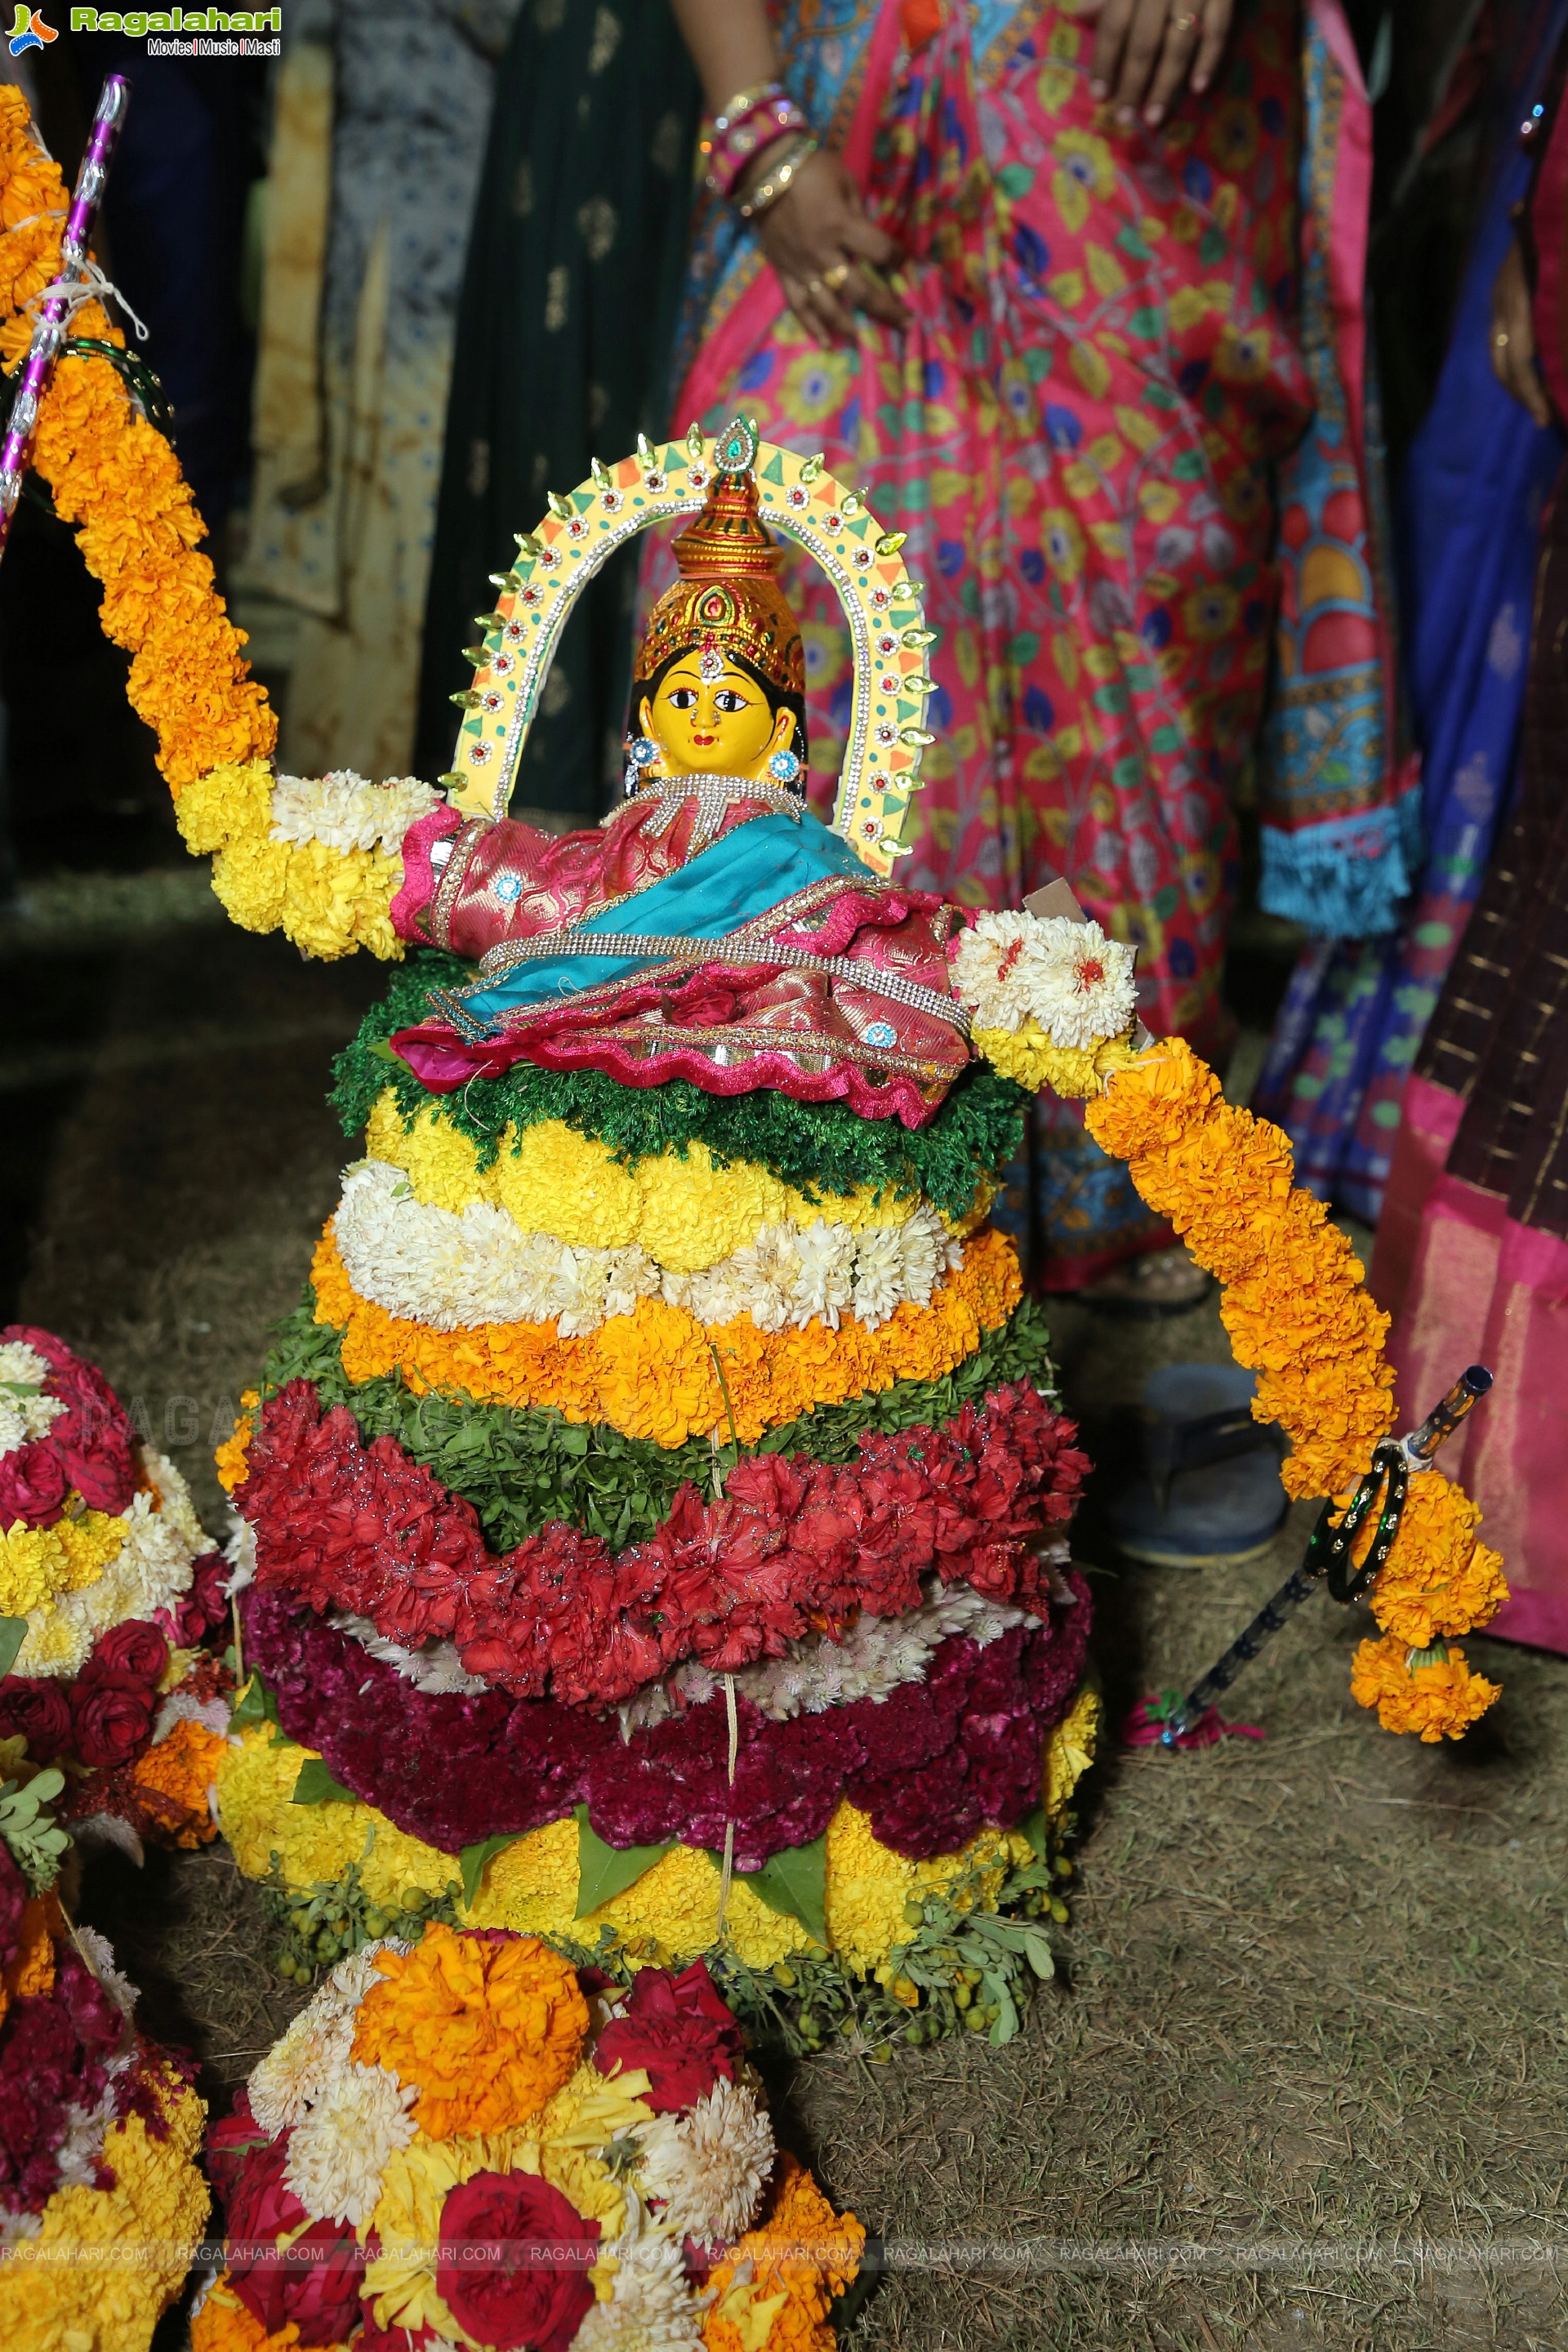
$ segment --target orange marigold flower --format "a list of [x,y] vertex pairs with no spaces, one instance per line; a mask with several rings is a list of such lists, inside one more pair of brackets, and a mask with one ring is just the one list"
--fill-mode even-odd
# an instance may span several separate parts
[[384,1981],[373,1986],[358,2010],[353,2054],[359,2063],[387,2066],[405,2083],[421,2086],[414,2119],[432,2138],[503,2131],[532,2116],[575,2069],[589,2021],[587,2006],[572,1966],[534,1937],[491,1941],[480,1934],[459,1934],[436,1922],[409,1953],[383,1950],[375,1959]]
[[161,1821],[176,1847],[189,1850],[210,1841],[216,1834],[207,1793],[216,1784],[227,1741],[197,1721],[179,1720],[166,1737],[148,1748],[137,1762],[132,1780],[148,1811]]
[[1414,1649],[1392,1634],[1379,1641],[1363,1640],[1352,1662],[1352,1694],[1363,1706],[1376,1708],[1382,1727],[1395,1732],[1415,1731],[1425,1744],[1461,1737],[1500,1695],[1500,1686],[1468,1670],[1462,1650],[1438,1643],[1426,1650]]
[[812,1407],[882,1391],[903,1379],[938,1379],[975,1351],[983,1330],[1001,1326],[1018,1301],[1022,1287],[1016,1250],[1005,1234],[984,1229],[963,1244],[963,1262],[935,1288],[929,1307],[904,1303],[873,1332],[846,1313],[836,1333],[818,1322],[766,1335],[746,1316],[712,1327],[659,1298],[641,1298],[631,1315],[612,1318],[584,1338],[560,1339],[554,1322],[491,1324],[444,1332],[393,1315],[356,1294],[339,1258],[329,1223],[312,1261],[317,1320],[341,1329],[343,1370],[356,1382],[397,1368],[414,1391],[460,1391],[479,1401],[552,1406],[572,1422],[605,1421],[622,1432],[674,1447],[693,1433],[728,1437],[731,1412],[740,1440],[748,1444]]
[[298,2324],[289,2321],[281,2330],[268,2334],[233,2289],[226,2269],[216,2279],[190,2324],[191,2352],[294,2352],[301,2344]]
[[[1422,1649],[1442,1637],[1458,1635],[1489,1623],[1509,1595],[1500,1555],[1476,1539],[1481,1512],[1462,1490],[1433,1470],[1411,1478],[1394,1549],[1367,1595],[1373,1613],[1384,1633]],[[1369,1521],[1364,1542],[1370,1544],[1373,1524]]]
[[[851,2212],[838,2216],[809,2171],[786,2153],[780,2153],[767,2214],[759,2226],[744,2234],[710,2274],[713,2297],[703,2321],[703,2341],[708,2352],[746,2352],[763,2340],[769,2352],[830,2352],[837,2340],[831,2321],[832,2303],[856,2277],[864,2252],[865,2230]],[[787,2298],[764,2337],[759,2332],[757,2309],[782,2294]]]
[[255,1430],[255,1411],[259,1402],[259,1392],[254,1389],[242,1393],[240,1412],[230,1436],[215,1450],[215,1462],[218,1476],[226,1492],[232,1494],[247,1476],[248,1448]]

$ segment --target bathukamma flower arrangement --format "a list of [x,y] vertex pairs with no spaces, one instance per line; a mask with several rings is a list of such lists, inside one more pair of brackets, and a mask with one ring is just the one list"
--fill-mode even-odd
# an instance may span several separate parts
[[255,2071],[233,2116],[212,2133],[208,2158],[226,2213],[226,2263],[193,2318],[192,2352],[260,2352],[264,2346],[445,2342],[475,2352],[624,2352],[656,2345],[667,2352],[826,2352],[836,2340],[829,2313],[859,2268],[865,2233],[852,2215],[837,2215],[807,2172],[778,2148],[739,2028],[700,1961],[678,1973],[647,1967],[627,1984],[573,1965],[539,1939],[505,1931],[458,1932],[437,1921],[415,1941],[372,1941],[338,1964]]
[[[555,842],[505,815],[505,770],[584,553],[663,515],[685,516],[678,604],[691,646],[721,671],[726,627],[791,681],[799,636],[773,583],[770,521],[805,533],[867,631],[856,660],[868,755],[908,780],[929,692],[918,592],[858,492],[734,423],[626,457],[551,505],[481,619],[454,770],[441,783],[274,777],[272,720],[195,542],[201,529],[172,452],[102,361],[63,360],[40,423],[36,463],[78,533],[193,848],[236,919],[329,957],[363,948],[400,967],[339,1064],[335,1102],[357,1147],[309,1282],[218,1461],[241,1523],[233,1551],[242,1687],[217,1777],[220,1820],[243,1870],[267,1881],[294,1976],[393,1917],[531,1938],[660,1969],[708,1954],[730,2000],[809,2049],[840,2031],[874,2053],[947,2030],[1010,2034],[1062,1906],[1073,1785],[1091,1755],[1098,1703],[1084,1679],[1090,1603],[1067,1536],[1086,1464],[1058,1409],[1045,1332],[988,1210],[1037,1087],[1089,1098],[1090,1128],[1221,1281],[1238,1359],[1261,1368],[1258,1409],[1289,1432],[1292,1493],[1348,1491],[1392,1420],[1380,1326],[1347,1248],[1291,1179],[1284,1139],[1223,1105],[1215,1078],[1177,1043],[1139,1050],[1131,948],[1096,927],[1026,911],[973,917],[888,879],[878,810],[855,803],[833,834],[788,793],[731,777],[650,777],[604,825]],[[1366,1645],[1354,1686],[1394,1727],[1457,1731],[1491,1692],[1446,1643],[1495,1607],[1501,1583],[1464,1500],[1432,1476],[1377,1582],[1384,1643]],[[0,91],[0,299],[16,306],[49,279],[52,180],[15,93]],[[804,879],[721,937],[700,920],[702,877],[722,867],[737,901],[766,861]],[[608,922],[603,961],[551,982]]]
[[0,1330],[0,1654],[10,1662],[0,1680],[0,1738],[20,1738],[34,1764],[61,1764],[68,1777],[60,1811],[80,1834],[88,1824],[135,1850],[140,1841],[192,1847],[215,1834],[208,1799],[225,1746],[232,1677],[201,1645],[226,1612],[227,1562],[206,1543],[181,1475],[167,1459],[140,1442],[103,1376],[50,1333],[16,1324]]
[[205,2112],[191,2085],[189,2063],[149,2041],[135,2024],[136,1990],[115,1968],[110,1945],[91,1928],[70,1925],[55,1887],[70,1842],[55,1817],[65,1776],[27,1762],[20,1738],[0,1739],[0,2339],[17,2352],[147,2352],[157,2322],[180,2289],[202,2235],[210,2198],[196,2159]]

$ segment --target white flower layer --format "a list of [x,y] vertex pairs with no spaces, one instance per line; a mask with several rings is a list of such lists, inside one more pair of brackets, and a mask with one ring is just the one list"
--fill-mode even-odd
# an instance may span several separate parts
[[380,848],[395,856],[409,828],[438,804],[440,795],[416,777],[393,778],[376,785],[352,771],[340,771],[314,780],[286,774],[276,778],[270,802],[272,840],[303,845],[316,840],[339,852]]
[[951,971],[955,993],[971,1011],[976,1027],[1017,1032],[1031,1016],[1058,1048],[1085,1048],[1124,1033],[1135,1015],[1134,953],[1125,943],[1109,939],[1098,924],[1064,917],[1038,918],[1026,911],[984,911],[959,936],[952,951]]
[[26,1341],[0,1343],[0,1459],[19,1449],[24,1444],[44,1435],[55,1419],[68,1410],[65,1400],[43,1393],[51,1369],[45,1359]]
[[[943,1588],[935,1577],[927,1580],[922,1604],[899,1619],[861,1615],[838,1641],[818,1633],[790,1643],[784,1654],[740,1670],[733,1676],[737,1696],[749,1699],[774,1721],[819,1712],[862,1698],[882,1699],[901,1685],[923,1678],[930,1658],[943,1640],[959,1633],[985,1647],[1009,1630],[1037,1622],[1022,1611],[990,1600],[962,1580]],[[454,1643],[440,1640],[414,1651],[384,1637],[363,1618],[336,1613],[329,1621],[426,1694],[474,1695],[489,1686],[465,1670]],[[697,1704],[722,1694],[723,1677],[693,1660],[677,1668],[668,1682],[653,1683],[618,1709],[623,1735],[660,1721],[684,1705]],[[1065,1543],[1055,1546],[1047,1558],[1067,1557]]]
[[658,1296],[711,1325],[746,1314],[765,1332],[820,1321],[836,1329],[843,1313],[852,1310],[868,1330],[877,1328],[902,1304],[928,1305],[940,1275],[961,1262],[962,1251],[927,1203],[901,1225],[855,1230],[843,1223],[764,1225],[755,1242],[698,1274],[675,1274],[660,1268],[637,1244],[618,1250],[574,1246],[546,1234],[524,1234],[504,1207],[476,1201],[458,1213],[418,1202],[403,1170],[369,1159],[348,1168],[333,1227],[339,1254],[354,1291],[392,1314],[443,1331],[485,1324],[556,1320],[561,1338],[584,1337],[612,1317],[632,1313],[638,1297]]
[[157,1610],[169,1607],[189,1588],[194,1560],[209,1548],[182,1475],[164,1456],[142,1447],[141,1464],[152,1486],[138,1492],[124,1515],[128,1532],[121,1549],[93,1582],[75,1591],[59,1594],[52,1608],[32,1612],[13,1672],[37,1676],[74,1675],[84,1664],[99,1634],[128,1619],[151,1617]]

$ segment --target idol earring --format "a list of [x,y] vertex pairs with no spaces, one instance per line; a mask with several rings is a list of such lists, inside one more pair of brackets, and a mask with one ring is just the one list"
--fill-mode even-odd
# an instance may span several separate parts
[[796,783],[802,772],[802,763],[795,751],[786,746],[783,746],[773,753],[768,762],[769,773],[779,785],[788,787]]
[[657,763],[660,756],[659,748],[656,741],[644,734],[631,739],[627,746],[627,762],[625,773],[625,791],[627,798],[635,794],[639,783]]

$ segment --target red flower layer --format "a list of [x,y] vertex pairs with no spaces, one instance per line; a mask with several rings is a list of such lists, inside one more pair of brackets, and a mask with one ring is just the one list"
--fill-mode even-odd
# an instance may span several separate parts
[[862,1436],[858,1462],[842,1467],[767,1454],[745,1457],[729,1475],[723,1500],[708,1503],[687,1483],[654,1537],[618,1553],[578,1528],[557,1521],[500,1559],[487,1553],[476,1512],[385,1435],[365,1446],[346,1406],[322,1413],[315,1389],[299,1380],[266,1403],[235,1505],[256,1529],[258,1582],[321,1612],[336,1608],[369,1619],[383,1635],[414,1647],[436,1636],[453,1640],[467,1670],[513,1694],[602,1707],[618,1703],[690,1656],[721,1672],[782,1654],[790,1639],[844,1622],[854,1609],[896,1617],[920,1605],[922,1579],[966,1580],[985,1595],[1041,1611],[1049,1591],[1029,1540],[1070,1516],[1088,1460],[1072,1444],[1076,1433],[1027,1382],[999,1389],[945,1425]]
[[0,1330],[0,1342],[24,1342],[43,1358],[49,1368],[43,1392],[67,1403],[43,1436],[26,1442],[0,1459],[0,1531],[20,1523],[30,1529],[52,1523],[60,1514],[69,1493],[79,1493],[88,1507],[114,1516],[127,1508],[135,1490],[132,1424],[102,1375],[53,1335],[38,1328],[12,1323]]

